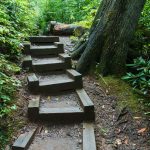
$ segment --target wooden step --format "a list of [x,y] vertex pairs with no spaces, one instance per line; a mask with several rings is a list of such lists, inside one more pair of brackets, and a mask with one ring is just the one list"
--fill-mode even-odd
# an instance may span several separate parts
[[93,123],[84,123],[83,126],[83,150],[96,150],[96,144],[95,140],[94,127]]
[[80,103],[82,107],[83,108],[84,108],[85,117],[83,118],[86,120],[95,120],[94,103],[93,105],[93,103],[89,97],[84,89],[77,89],[76,91],[80,99]]
[[36,91],[45,92],[53,92],[69,90],[78,88],[82,88],[83,84],[82,82],[82,78],[81,74],[77,73],[78,72],[71,70],[73,69],[69,69],[65,72],[61,72],[51,73],[44,73],[36,74],[38,75],[32,74],[27,78],[29,89],[33,91],[38,90]]
[[30,48],[30,52],[32,56],[37,56],[41,55],[39,56],[46,55],[58,55],[59,53],[63,53],[64,51],[65,50],[54,45],[49,45],[51,46],[48,45],[46,46],[31,46]]
[[22,67],[25,68],[30,68],[31,70],[32,66],[32,60],[31,55],[28,55],[24,57],[22,61]]
[[[74,112],[81,112],[78,110],[82,110],[83,111],[83,115],[81,119],[85,120],[86,121],[93,121],[94,119],[94,108],[93,104],[87,95],[86,93],[84,96],[85,91],[82,89],[78,89],[80,90],[73,90],[65,92],[60,92],[55,94],[41,95],[41,97],[35,95],[33,100],[31,100],[29,101],[28,110],[28,117],[33,120],[34,119],[38,119],[40,111],[47,112],[45,111],[49,112],[46,114],[52,114],[53,117],[55,113],[57,117],[57,111],[59,111],[58,114],[62,112],[64,110],[69,113],[72,113],[73,110],[77,110]],[[66,96],[69,97],[70,97],[71,95],[72,99],[66,98]]]
[[72,122],[82,121],[84,116],[84,113],[82,109],[78,107],[67,107],[65,108],[40,108],[39,113],[40,120],[50,120],[50,121],[52,120],[57,121],[59,122],[60,120],[65,122],[69,122],[67,121],[71,122],[74,121]]
[[59,37],[57,36],[32,36],[29,38],[31,43],[50,43],[59,42]]
[[52,71],[57,70],[61,70],[70,69],[72,65],[71,64],[71,57],[69,55],[65,54],[65,55],[62,54],[58,57],[52,57],[48,56],[42,57],[32,57],[29,55],[25,56],[23,60],[22,66],[24,67],[22,68],[30,68],[30,70],[32,70],[36,72]]
[[31,120],[32,117],[32,120],[36,120],[39,116],[39,112],[40,102],[40,96],[35,96],[37,97],[29,101],[28,110],[28,116]]
[[31,143],[33,139],[37,129],[38,128],[34,129],[28,132],[24,132],[26,133],[20,135],[13,145],[12,148],[12,150],[27,150]]
[[71,57],[69,62],[67,57],[65,60],[65,58],[63,59],[59,57],[52,57],[50,58],[32,58],[32,66],[34,71],[39,72],[50,71],[59,70],[70,69],[71,67]]
[[62,74],[50,75],[47,80],[43,75],[41,76],[40,77],[40,78],[43,77],[45,78],[43,80],[39,80],[39,87],[40,91],[51,91],[55,92],[57,91],[66,90],[73,89],[75,86],[75,81],[66,74],[64,73]]

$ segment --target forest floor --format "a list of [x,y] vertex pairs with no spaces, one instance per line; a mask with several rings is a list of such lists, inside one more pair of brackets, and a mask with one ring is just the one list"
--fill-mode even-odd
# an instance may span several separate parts
[[[118,102],[118,98],[115,94],[113,95],[106,92],[107,90],[102,87],[99,82],[94,75],[86,75],[83,79],[85,89],[95,106],[96,121],[95,122],[95,131],[97,147],[98,150],[150,150],[150,121],[147,117],[143,116],[143,113],[133,113],[131,109],[127,106],[119,109]],[[24,130],[27,130],[28,126],[34,126],[34,123],[29,122],[27,115],[27,109],[28,101],[33,98],[31,97],[29,92],[28,92],[25,80],[27,73],[22,71],[22,74],[17,77],[21,80],[25,82],[22,89],[20,89],[19,96],[17,103],[18,109],[15,113],[12,120],[13,124],[13,130],[17,131],[12,139],[12,143]],[[72,51],[72,46],[70,39],[67,37],[61,37],[60,40],[64,43],[66,52]],[[9,146],[5,149],[8,150]],[[20,130],[17,129],[20,128]],[[15,121],[15,126],[14,124]]]

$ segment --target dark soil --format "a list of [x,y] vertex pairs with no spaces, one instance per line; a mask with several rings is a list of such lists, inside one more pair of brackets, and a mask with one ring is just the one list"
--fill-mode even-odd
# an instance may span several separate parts
[[47,124],[39,127],[39,131],[35,136],[35,137],[30,147],[29,146],[29,150],[65,150],[82,150],[82,130],[82,124],[78,124],[62,125],[49,125]]
[[150,150],[150,130],[149,132],[150,121],[146,118],[145,118],[138,114],[133,114],[131,110],[127,107],[123,108],[120,112],[118,109],[117,102],[117,97],[109,95],[107,95],[98,83],[94,78],[90,76],[86,76],[85,78],[84,76],[84,87],[86,91],[90,97],[93,101],[95,106],[96,120],[96,125],[95,123],[96,130],[95,134],[96,132],[97,149],[100,150]]
[[49,108],[56,108],[71,107],[80,107],[78,95],[75,93],[77,92],[71,91],[67,92],[62,92],[58,94],[52,95],[45,95],[41,96],[40,105],[40,107]]

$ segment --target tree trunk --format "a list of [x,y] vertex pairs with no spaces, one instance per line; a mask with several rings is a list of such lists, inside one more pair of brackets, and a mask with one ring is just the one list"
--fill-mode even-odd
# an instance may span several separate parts
[[146,0],[137,0],[139,1],[131,0],[103,0],[98,11],[92,26],[90,32],[87,44],[85,49],[78,62],[77,66],[77,70],[82,73],[84,73],[88,70],[92,63],[98,59],[99,61],[100,71],[103,75],[114,74],[120,74],[124,72],[125,71],[125,67],[127,56],[128,48],[128,44],[132,38],[141,12]]

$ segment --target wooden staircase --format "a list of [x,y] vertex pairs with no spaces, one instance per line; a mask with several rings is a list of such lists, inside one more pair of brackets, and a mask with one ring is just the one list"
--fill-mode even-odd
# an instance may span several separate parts
[[[69,55],[64,53],[64,48],[63,44],[59,42],[59,37],[55,36],[31,36],[30,39],[30,43],[24,44],[24,58],[22,64],[23,68],[29,68],[31,74],[27,77],[28,87],[32,94],[36,97],[29,101],[28,110],[28,116],[31,121],[39,121],[44,123],[46,121],[56,124],[62,125],[62,130],[65,122],[66,125],[72,123],[75,124],[82,124],[82,150],[96,150],[96,145],[94,131],[94,119],[95,121],[94,105],[89,97],[83,87],[82,75],[73,69],[71,69],[71,59]],[[37,134],[37,128],[20,135],[16,140],[12,147],[13,150],[23,150],[30,149],[35,138]],[[61,98],[62,95],[68,95],[71,93],[75,94],[77,99],[71,100],[67,100],[67,97],[62,100],[61,99],[56,101],[54,100],[49,101],[45,95],[49,95],[49,97],[56,97],[55,94]],[[70,150],[63,143],[62,146],[58,144],[54,145],[55,141],[49,144],[53,147],[49,150],[55,150],[56,145],[61,148],[61,150]],[[44,98],[45,105],[42,104]],[[47,150],[49,149],[44,148],[41,150]],[[56,138],[54,141],[60,140]],[[53,140],[50,137],[49,140]],[[74,147],[71,148],[74,149]]]

